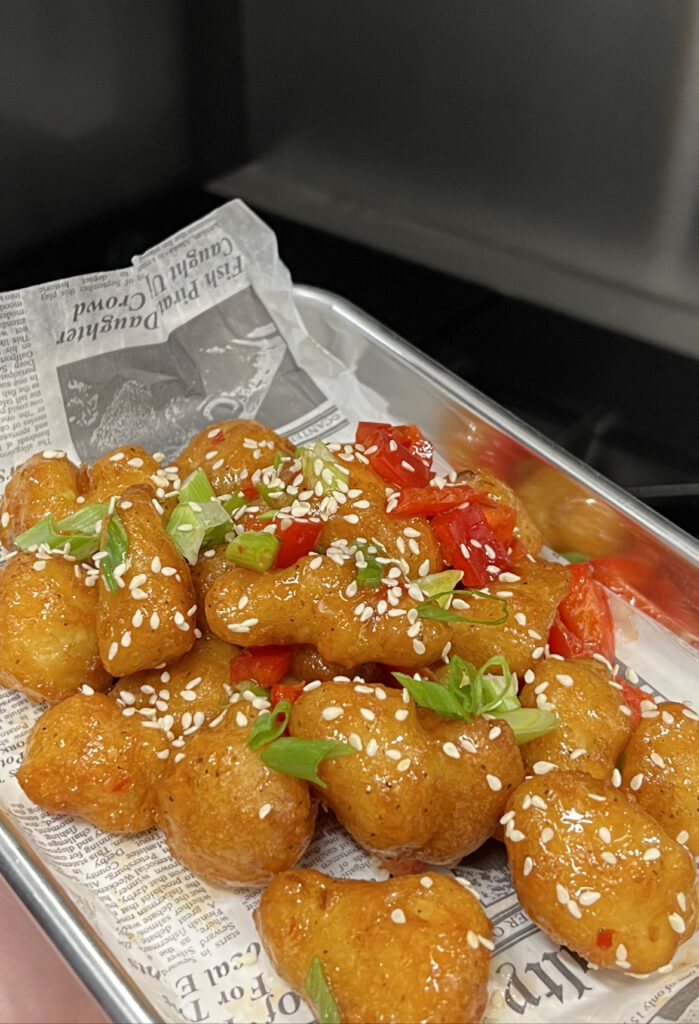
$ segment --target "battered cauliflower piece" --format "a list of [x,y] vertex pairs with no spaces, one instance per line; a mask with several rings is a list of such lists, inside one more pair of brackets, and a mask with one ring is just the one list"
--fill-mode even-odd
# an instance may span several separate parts
[[[117,510],[128,536],[129,544],[125,571],[121,578],[124,584],[113,595],[100,580],[98,587],[98,604],[97,627],[100,654],[105,667],[115,676],[122,676],[175,661],[193,647],[196,605],[188,566],[163,528],[159,515],[152,505],[153,490],[145,485],[126,489]],[[105,521],[103,528],[103,544],[107,527]]]
[[475,896],[452,879],[438,874],[412,875],[380,882],[333,879],[313,870],[295,870],[278,875],[264,893],[254,917],[262,942],[280,976],[307,1001],[311,1001],[304,982],[315,957],[319,957],[323,974],[344,1024],[417,1024],[421,1022],[456,1024],[479,1021],[485,1011],[492,928]]
[[238,491],[242,482],[250,477],[257,470],[271,464],[276,452],[286,455],[292,455],[295,447],[286,439],[256,421],[240,419],[224,421],[205,429],[195,436],[175,461],[183,480],[199,467],[205,471],[216,495],[229,494]]
[[206,597],[210,588],[219,577],[232,569],[232,563],[227,560],[225,553],[227,545],[207,549],[201,553],[195,565],[190,567],[191,577],[197,605],[197,620],[201,629],[209,629],[205,608]]
[[540,763],[537,774],[523,782],[511,796],[505,818],[505,840],[513,883],[524,910],[554,942],[562,944],[598,966],[644,974],[658,969],[672,960],[680,944],[693,934],[698,918],[694,860],[689,851],[670,838],[651,816],[611,785],[577,772],[546,771],[546,763]]
[[123,677],[119,680],[109,695],[117,700],[118,707],[134,709],[129,713],[154,720],[168,726],[168,732],[175,738],[191,734],[202,724],[215,720],[229,704],[230,659],[239,651],[238,647],[223,642],[213,637],[201,637],[187,654],[164,670],[147,670]]
[[478,718],[470,722],[448,720],[404,700],[402,690],[355,683],[328,682],[315,689],[305,691],[293,705],[289,729],[291,736],[314,740],[333,739],[349,743],[357,752],[354,756],[327,761],[319,768],[319,775],[327,785],[322,797],[355,840],[394,870],[411,860],[453,865],[488,839],[506,804],[508,796],[523,778],[522,760],[508,724]]
[[187,741],[181,758],[158,788],[157,823],[163,831],[172,855],[204,879],[214,884],[260,886],[269,882],[274,875],[293,866],[303,854],[313,833],[317,809],[306,782],[274,771],[263,763],[258,752],[249,750],[247,745],[254,714],[250,704],[241,704],[231,707],[220,724],[202,728]]
[[60,520],[77,511],[76,498],[84,493],[84,472],[69,460],[64,452],[47,450],[31,457],[15,470],[6,487],[0,503],[0,541],[5,548],[10,549],[14,539],[49,514],[53,514],[56,520]]
[[160,464],[146,451],[137,445],[124,445],[109,452],[97,459],[89,471],[89,489],[86,495],[87,502],[107,502],[114,496],[121,496],[128,487],[151,483],[151,476],[160,472]]
[[554,711],[561,723],[559,729],[524,744],[522,753],[526,769],[530,772],[537,761],[547,761],[562,770],[585,772],[598,779],[609,779],[632,732],[630,712],[612,675],[606,666],[595,659],[578,658],[567,660],[549,659],[538,662],[520,695],[521,706]]
[[643,717],[633,734],[627,748],[622,775],[622,784],[626,792],[672,836],[680,843],[687,846],[695,856],[699,856],[699,717],[682,703],[666,702],[659,705],[657,717]]
[[[356,589],[354,560],[338,565],[328,557],[309,554],[289,568],[263,573],[236,567],[216,580],[208,591],[206,599],[206,618],[210,628],[217,636],[246,646],[304,644],[314,645],[325,660],[348,668],[364,662],[376,661],[417,669],[436,661],[450,637],[450,628],[440,621],[422,620],[414,638],[409,635],[406,614],[391,616],[381,587]],[[415,602],[403,588],[400,599],[390,610],[415,608]],[[364,605],[364,616],[355,613],[360,603]],[[372,608],[371,616],[366,616],[366,608]],[[377,611],[381,601],[383,611]]]
[[111,678],[100,661],[96,625],[98,592],[87,585],[82,568],[58,555],[40,559],[31,554],[20,554],[13,556],[0,572],[0,685],[23,692],[31,701],[55,703],[76,692],[84,683],[99,691],[111,686]]
[[166,766],[167,740],[162,731],[144,727],[141,721],[125,717],[110,696],[75,694],[47,711],[40,717],[29,736],[25,756],[16,777],[24,791],[33,802],[53,813],[77,814],[107,832],[130,833],[149,829],[154,823],[155,787]]
[[481,664],[497,653],[505,656],[512,672],[521,677],[542,655],[558,605],[568,592],[570,579],[567,567],[558,564],[534,561],[525,558],[517,566],[515,574],[505,574],[507,580],[491,584],[487,591],[495,596],[502,595],[507,604],[507,619],[501,624],[493,625],[492,621],[504,614],[502,602],[466,596],[469,608],[461,614],[481,620],[484,624],[452,622],[453,643],[452,652],[475,664]]

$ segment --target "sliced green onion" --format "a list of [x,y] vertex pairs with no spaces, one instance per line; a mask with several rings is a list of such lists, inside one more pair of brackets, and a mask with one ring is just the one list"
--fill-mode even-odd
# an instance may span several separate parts
[[[482,698],[484,702],[480,713],[485,713],[497,708],[504,711],[519,707],[517,680],[511,671],[504,655],[495,655],[483,664],[478,671],[477,677],[482,683]],[[497,674],[487,671],[493,667],[500,668],[502,672]]]
[[[417,604],[418,617],[422,619],[433,619],[450,622],[464,622],[472,624],[495,626],[503,624],[508,619],[508,605],[507,600],[476,589],[459,589],[435,594],[424,601]],[[502,606],[503,612],[499,617],[487,620],[469,617],[440,606],[440,599],[468,596],[473,595],[497,602]]]
[[271,690],[267,688],[262,687],[253,680],[244,680],[236,684],[234,688],[237,692],[242,693],[249,691],[251,692],[256,696],[269,699],[271,695]]
[[490,712],[494,717],[507,723],[513,731],[517,744],[521,745],[556,730],[560,725],[560,721],[553,712],[532,708],[519,707],[512,710]]
[[307,486],[313,490],[319,482],[323,495],[328,495],[337,490],[339,483],[346,484],[349,476],[348,470],[339,464],[325,443],[318,438],[311,444],[296,450],[296,457],[301,459],[302,471]]
[[282,737],[265,747],[261,752],[260,757],[267,766],[285,775],[303,779],[325,789],[326,785],[318,776],[317,771],[322,760],[355,754],[355,748],[343,742],[332,740],[310,740],[294,737]]
[[404,673],[394,672],[393,675],[409,693],[419,706],[431,710],[444,717],[455,719],[470,720],[471,716],[464,700],[460,693],[450,686],[425,679],[417,679]]
[[179,503],[193,502],[200,503],[211,501],[215,496],[213,489],[203,469],[198,468],[186,478],[180,489],[179,496]]
[[100,548],[99,529],[102,520],[109,510],[106,504],[95,503],[86,505],[58,522],[50,514],[16,538],[15,543],[19,550],[26,551],[42,544],[51,550],[59,550],[69,554],[80,562],[91,557]]
[[226,512],[230,515],[239,508],[243,507],[249,503],[249,499],[241,492],[230,495],[227,499],[221,501],[221,503]]
[[357,554],[357,572],[356,581],[359,587],[376,587],[380,585],[386,568],[377,561],[377,557],[385,557],[385,550],[376,542],[354,541]]
[[256,750],[276,740],[283,734],[287,727],[291,711],[291,703],[287,700],[281,700],[272,711],[260,714],[254,721],[248,740],[247,745],[250,750]]
[[262,572],[271,568],[276,557],[280,542],[272,533],[248,531],[241,534],[230,542],[226,550],[226,557],[229,561],[255,571]]
[[560,553],[562,557],[566,559],[570,563],[583,563],[589,561],[589,556],[579,551],[566,551]]
[[463,571],[452,569],[425,576],[414,581],[429,598],[434,599],[436,604],[444,608],[449,608],[451,595],[461,593],[455,589],[463,577]]
[[60,533],[95,533],[97,525],[108,513],[108,505],[104,503],[97,503],[93,504],[86,504],[73,513],[59,521],[56,525]]
[[105,548],[106,554],[100,561],[100,570],[108,590],[113,594],[117,593],[118,585],[114,572],[120,566],[125,564],[128,552],[128,537],[123,523],[117,513],[113,512],[109,517],[107,526]]
[[66,544],[68,538],[59,534],[56,529],[56,524],[52,515],[48,515],[24,532],[15,538],[15,544],[21,552],[40,545],[45,545],[52,549]]
[[320,958],[315,955],[305,979],[305,990],[313,1006],[318,1024],[342,1024],[340,1012],[327,983]]
[[191,565],[195,565],[206,531],[197,513],[193,510],[189,504],[180,504],[174,509],[166,527],[166,531],[173,540],[178,551]]

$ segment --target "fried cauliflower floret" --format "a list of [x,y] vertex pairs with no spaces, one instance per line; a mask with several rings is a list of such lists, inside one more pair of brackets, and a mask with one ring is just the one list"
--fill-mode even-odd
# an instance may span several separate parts
[[0,686],[21,691],[33,701],[55,703],[76,692],[84,683],[99,691],[111,686],[111,678],[103,667],[99,656],[96,623],[97,611],[97,590],[87,586],[85,574],[81,568],[59,556],[40,559],[31,554],[16,554],[0,572]]
[[526,769],[530,772],[536,761],[545,761],[556,765],[558,769],[585,772],[599,779],[609,779],[632,732],[630,712],[608,668],[594,659],[577,658],[564,661],[553,659],[538,662],[532,673],[533,677],[521,690],[520,699],[522,706],[554,711],[560,722],[559,729],[524,744],[522,753]]
[[581,773],[554,771],[526,779],[513,794],[508,805],[505,840],[513,883],[524,910],[554,942],[562,944],[598,966],[642,974],[656,970],[672,960],[680,944],[693,934],[698,919],[694,861],[690,852],[671,839],[649,814],[611,785]]
[[462,615],[479,619],[480,623],[455,622],[451,624],[453,639],[452,652],[475,664],[481,664],[496,653],[504,655],[512,671],[521,676],[536,663],[535,653],[539,648],[542,655],[557,607],[569,589],[570,577],[566,567],[558,564],[531,561],[525,558],[517,567],[514,576],[519,578],[491,584],[488,591],[494,596],[503,595],[502,601],[506,601],[506,620],[500,624],[492,624],[503,615],[503,602],[474,597],[468,597],[469,608]]
[[16,537],[50,514],[58,521],[77,511],[76,498],[82,494],[84,489],[84,473],[66,457],[64,452],[48,451],[35,454],[17,468],[8,482],[0,504],[0,542],[8,550]]
[[[417,668],[438,660],[451,631],[443,622],[421,619],[415,637],[409,636],[406,615],[392,617],[385,613],[388,607],[381,588],[363,588],[357,593],[355,581],[356,571],[353,559],[339,565],[327,557],[310,554],[287,569],[260,573],[238,567],[218,578],[209,589],[206,599],[206,616],[210,629],[218,636],[245,646],[303,644],[313,644],[325,660],[347,667],[370,661]],[[373,612],[368,618],[355,614],[356,607],[363,602],[365,608],[377,609],[381,601],[386,607],[381,614]],[[409,611],[416,602],[403,590],[396,607]]]
[[225,555],[226,544],[218,547],[207,549],[200,553],[198,560],[190,569],[197,607],[197,620],[201,629],[209,629],[205,611],[206,597],[210,588],[219,577],[232,569],[232,563],[227,560]]
[[699,856],[699,717],[682,703],[667,702],[659,705],[657,717],[643,717],[633,734],[626,751],[622,776],[622,784],[627,793],[673,837],[688,848],[695,856]]
[[210,883],[226,885],[265,885],[276,874],[293,866],[303,854],[313,833],[317,809],[307,783],[272,770],[263,763],[258,752],[249,750],[247,745],[254,713],[249,705],[240,703],[239,710],[230,709],[221,724],[200,729],[186,744],[183,759],[174,765],[158,789],[157,823],[163,831],[173,856]]
[[121,708],[133,708],[136,715],[144,709],[151,709],[148,716],[159,719],[168,718],[169,731],[175,738],[195,730],[199,723],[207,723],[217,718],[229,705],[228,685],[230,676],[230,661],[240,649],[213,637],[202,637],[188,653],[164,670],[146,670],[120,678],[110,694]]
[[177,660],[193,646],[196,608],[189,568],[163,527],[159,515],[152,505],[153,492],[149,486],[127,488],[117,510],[128,536],[128,549],[125,571],[121,577],[124,584],[113,595],[100,580],[98,587],[98,607],[97,626],[100,655],[105,666],[114,676],[122,676]]
[[151,483],[151,476],[159,472],[161,465],[146,451],[137,445],[125,445],[112,450],[96,460],[89,471],[89,488],[86,495],[87,502],[108,502],[112,496],[120,496],[130,486],[146,485]]
[[25,755],[17,776],[20,785],[32,801],[52,813],[66,813],[80,816],[107,832],[137,832],[150,828],[154,823],[155,787],[166,766],[166,759],[157,756],[167,750],[167,740],[161,731],[144,727],[141,720],[125,717],[109,696],[75,694],[45,712],[38,720],[29,736]]
[[397,867],[409,860],[452,865],[486,841],[503,811],[509,794],[523,778],[522,761],[509,726],[480,718],[468,723],[448,720],[404,700],[400,690],[378,686],[329,682],[302,694],[292,707],[290,735],[311,740],[334,739],[348,743],[358,752],[352,756],[323,762],[318,773],[327,786],[322,796],[344,826],[361,846]]
[[443,1022],[447,1024],[463,1024],[480,1020],[485,1009],[492,929],[475,896],[452,879],[438,874],[415,875],[379,882],[332,879],[314,870],[297,870],[279,874],[264,893],[254,917],[263,943],[278,973],[308,1001],[305,979],[315,957],[320,959],[324,976],[344,1024]]
[[240,419],[224,421],[205,429],[194,437],[175,461],[183,480],[199,467],[205,471],[213,489],[217,495],[234,493],[238,490],[242,481],[251,477],[254,472],[272,463],[275,453],[279,452],[284,455],[292,455],[295,447],[286,439],[256,421]]

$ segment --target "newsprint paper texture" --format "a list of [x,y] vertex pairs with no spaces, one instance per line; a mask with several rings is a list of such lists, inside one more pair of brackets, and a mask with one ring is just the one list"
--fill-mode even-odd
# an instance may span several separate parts
[[[301,443],[318,436],[351,438],[356,420],[387,418],[380,394],[360,385],[350,370],[308,336],[293,303],[290,276],[278,257],[274,235],[241,201],[231,202],[134,260],[131,268],[59,281],[0,296],[0,488],[18,464],[38,449],[65,448],[75,461],[87,461],[126,441],[174,456],[192,434],[225,417],[256,417]],[[111,836],[68,816],[50,816],[27,801],[14,778],[28,732],[40,711],[17,693],[1,691],[0,804],[167,1022],[311,1022],[309,1007],[274,974],[250,919],[260,891],[218,889],[199,880],[171,858],[156,830],[133,836]],[[695,938],[681,948],[672,971],[642,981],[590,969],[584,961],[549,941],[522,911],[513,892],[502,846],[492,841],[456,869],[474,885],[494,926],[496,940],[486,1021],[699,1022],[699,944]],[[650,692],[690,702],[698,663],[679,640],[617,601],[619,656],[636,670]],[[321,816],[317,834],[302,863],[339,877],[386,877],[329,816]]]

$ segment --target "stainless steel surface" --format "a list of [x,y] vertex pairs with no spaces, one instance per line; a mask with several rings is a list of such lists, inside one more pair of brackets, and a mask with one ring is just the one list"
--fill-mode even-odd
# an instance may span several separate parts
[[283,6],[244,1],[243,14],[246,101],[250,128],[250,161],[214,183],[220,194],[240,196],[267,209],[521,297],[699,355],[698,251],[696,225],[699,214],[699,130],[696,114],[699,89],[699,5],[693,0],[658,3],[654,0],[499,0],[438,0],[427,6],[411,0],[348,4],[330,0],[288,0]]
[[[535,460],[585,490],[584,507],[610,509],[616,520],[621,548],[641,538],[640,552],[662,556],[669,579],[679,578],[699,587],[699,543],[556,446],[342,298],[315,288],[296,286],[294,292],[299,311],[312,337],[369,387],[379,392],[388,402],[390,413],[396,420],[417,421],[457,467],[470,465],[476,457],[496,453],[504,444],[515,475],[517,467]],[[160,1024],[162,1020],[58,882],[34,854],[10,820],[0,812],[0,871],[114,1021]]]

